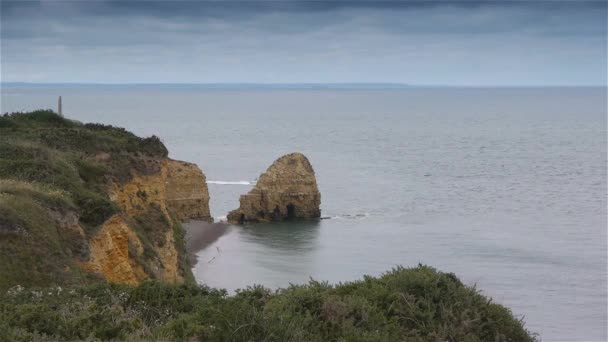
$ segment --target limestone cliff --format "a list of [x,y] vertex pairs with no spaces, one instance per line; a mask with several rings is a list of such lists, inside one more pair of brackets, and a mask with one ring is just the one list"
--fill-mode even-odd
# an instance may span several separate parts
[[134,284],[146,279],[156,279],[174,283],[192,280],[181,222],[191,219],[211,220],[209,212],[209,197],[205,176],[195,164],[170,159],[166,148],[158,137],[141,138],[121,128],[97,124],[85,124],[67,119],[52,112],[43,110],[27,113],[16,113],[0,116],[0,290],[19,284],[40,286],[78,284],[101,278],[112,282]]
[[240,207],[229,213],[227,217],[229,222],[234,223],[278,221],[295,218],[320,218],[320,208],[321,196],[318,189],[314,171],[308,159],[302,153],[291,153],[276,160],[260,177],[254,188],[248,193],[240,197]]
[[[184,242],[176,240],[175,232],[181,229],[173,219],[180,221],[192,219],[211,220],[209,212],[209,196],[204,173],[194,164],[168,159],[158,161],[159,168],[157,173],[143,175],[134,173],[128,183],[113,183],[109,192],[111,200],[119,205],[122,210],[122,216],[111,217],[103,226],[92,241],[92,258],[86,265],[89,270],[97,271],[107,279],[115,282],[134,283],[151,277],[174,283],[184,282],[185,275],[180,267],[180,253],[176,245]],[[148,246],[143,245],[136,232],[138,228],[146,231]],[[147,260],[140,262],[147,265],[147,272],[143,271],[142,265],[137,262],[144,257],[145,247],[149,248]],[[128,227],[131,220],[133,228]]]
[[180,161],[170,160],[165,163],[166,181],[166,192],[168,208],[175,217],[180,220],[194,219],[212,221],[209,209],[209,195],[205,176],[199,168],[194,164]]
[[133,285],[138,283],[142,280],[149,278],[142,266],[137,263],[131,254],[130,256],[129,245],[134,246],[133,251],[139,255],[143,254],[143,248],[140,240],[127,224],[121,216],[115,215],[104,223],[97,234],[90,240],[90,249],[91,253],[88,261],[82,264],[83,268],[88,271],[103,276],[107,281],[118,283],[124,283]]
[[149,173],[143,173],[134,171],[129,181],[125,183],[113,183],[110,189],[110,198],[121,206],[125,212],[132,216],[141,214],[147,210],[150,205],[158,206],[167,217],[172,216],[181,221],[192,219],[211,221],[209,206],[209,195],[205,176],[195,164],[169,159],[162,159],[157,161],[158,165],[157,171]]

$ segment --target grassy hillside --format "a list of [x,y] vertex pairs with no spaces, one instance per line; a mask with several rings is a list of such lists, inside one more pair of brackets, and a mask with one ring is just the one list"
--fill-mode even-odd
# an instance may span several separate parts
[[[157,137],[140,138],[121,128],[96,124],[84,124],[63,118],[51,111],[41,110],[32,112],[7,114],[0,118],[0,290],[19,284],[44,286],[53,285],[77,284],[90,281],[92,277],[79,270],[78,261],[88,259],[87,242],[103,222],[120,210],[108,199],[107,186],[112,182],[120,184],[130,180],[133,171],[143,174],[158,172],[157,167],[149,161],[166,158],[167,150]],[[153,216],[139,218],[134,222],[148,255],[153,259],[153,229],[149,226],[168,225],[168,222],[151,222]],[[84,232],[84,236],[78,233],[76,226],[80,226]]]
[[367,277],[360,281],[333,286],[313,281],[308,284],[274,291],[256,285],[229,297],[225,291],[194,285],[185,255],[182,230],[152,206],[145,210],[143,215],[125,218],[142,242],[143,254],[132,253],[145,269],[156,256],[153,245],[158,244],[158,233],[173,228],[181,257],[179,267],[191,276],[184,285],[169,285],[152,280],[135,287],[108,283],[81,269],[79,265],[89,257],[89,242],[104,221],[121,210],[107,195],[107,185],[128,183],[134,173],[144,175],[158,173],[158,160],[167,157],[167,151],[157,137],[140,138],[120,128],[69,121],[50,111],[37,111],[0,116],[0,341],[115,340],[307,341],[528,341],[534,340],[507,308],[492,302],[472,288],[464,285],[452,274],[442,273],[424,266],[412,269],[398,268],[378,278]]
[[442,273],[424,265],[411,269],[397,268],[378,278],[367,277],[360,281],[333,286],[313,281],[306,285],[294,286],[274,292],[258,286],[239,291],[235,296],[227,296],[225,291],[190,285],[173,286],[150,282],[134,287],[101,284],[77,289],[44,289],[40,291],[15,288],[0,296],[0,335],[9,340],[58,340],[109,339],[130,340],[275,341],[529,341],[535,340],[509,310],[481,295],[473,288],[465,286],[452,274]]

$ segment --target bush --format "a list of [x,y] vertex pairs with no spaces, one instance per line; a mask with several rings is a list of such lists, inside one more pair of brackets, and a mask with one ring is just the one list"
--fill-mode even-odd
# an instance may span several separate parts
[[[107,197],[91,192],[85,190],[85,191],[74,193],[74,200],[79,209],[80,221],[88,227],[96,227],[100,225],[118,211],[115,205]],[[89,231],[93,231],[93,229],[89,229]]]
[[43,124],[49,126],[71,126],[75,124],[75,122],[64,118],[50,109],[44,110],[37,110],[30,112],[23,112],[9,114],[5,115],[5,119],[8,118],[21,123],[29,124],[34,125],[39,124]]
[[493,303],[474,288],[463,285],[453,274],[443,273],[426,266],[408,269],[399,267],[377,278],[367,277],[360,281],[334,285],[313,281],[306,285],[299,285],[273,291],[260,286],[252,286],[228,297],[226,291],[191,285],[170,285],[147,281],[137,287],[119,285],[99,284],[83,288],[38,290],[14,288],[0,295],[0,323],[0,336],[22,336],[26,339],[73,340],[86,338],[132,340],[297,341],[533,341],[537,338],[528,332],[509,310],[500,305]]

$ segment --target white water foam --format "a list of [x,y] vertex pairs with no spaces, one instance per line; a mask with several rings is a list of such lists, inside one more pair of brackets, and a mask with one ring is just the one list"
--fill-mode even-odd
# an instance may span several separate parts
[[371,215],[368,213],[363,213],[361,214],[346,214],[329,217],[329,218],[334,219],[361,219],[369,217]]
[[253,182],[245,181],[207,181],[207,184],[211,184],[228,185],[251,185],[252,183]]

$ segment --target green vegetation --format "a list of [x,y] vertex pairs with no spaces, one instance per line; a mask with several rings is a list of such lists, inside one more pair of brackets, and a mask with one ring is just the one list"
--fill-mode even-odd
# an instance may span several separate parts
[[[120,210],[108,197],[107,188],[110,183],[122,183],[129,180],[134,170],[141,175],[159,172],[158,160],[167,157],[167,151],[157,137],[142,139],[120,128],[94,124],[85,124],[65,119],[50,111],[0,115],[0,341],[116,340],[301,341],[534,341],[535,337],[529,334],[509,310],[481,295],[476,289],[464,285],[452,274],[442,273],[425,266],[409,269],[397,268],[378,278],[366,277],[360,281],[333,286],[316,281],[273,291],[256,285],[229,296],[226,291],[196,286],[189,268],[182,229],[178,222],[172,222],[152,205],[128,221],[144,246],[143,254],[130,253],[151,277],[157,256],[153,246],[164,245],[167,229],[173,229],[179,256],[179,267],[186,279],[186,284],[171,285],[150,281],[135,287],[107,283],[80,269],[77,263],[88,259],[88,241],[106,219]],[[141,200],[150,196],[144,190],[136,194]]]
[[82,239],[68,231],[60,229],[52,216],[51,212],[73,207],[71,201],[61,192],[26,183],[15,181],[0,180],[0,289],[4,289],[15,284],[25,284],[42,286],[48,284],[62,284],[79,283],[87,279],[77,272],[72,272],[68,269],[73,264],[71,251],[77,252],[78,244]]
[[473,288],[465,286],[452,274],[442,273],[425,266],[409,269],[397,268],[378,278],[366,277],[360,281],[333,286],[316,281],[275,291],[258,286],[250,287],[229,297],[225,291],[190,285],[166,285],[155,282],[148,282],[136,287],[102,284],[82,288],[33,290],[16,287],[0,296],[0,335],[9,340],[81,340],[85,339],[152,340],[253,341],[522,341],[534,341],[535,337],[525,330],[521,321],[514,318],[509,310],[500,305],[493,303]]
[[[6,114],[0,118],[0,179],[11,179],[44,184],[50,187],[66,191],[76,205],[82,224],[91,229],[102,223],[117,210],[108,198],[104,190],[109,180],[124,182],[130,180],[132,167],[149,174],[158,170],[146,163],[146,157],[163,158],[167,156],[167,150],[157,137],[140,138],[122,128],[97,124],[84,124],[64,118],[49,110],[40,110],[35,112]],[[112,155],[108,161],[100,162],[104,155]]]
[[[167,157],[167,149],[157,137],[140,138],[122,128],[97,124],[84,124],[64,118],[49,110],[40,110],[35,112],[4,114],[0,119],[0,290],[19,284],[40,285],[64,285],[88,283],[91,276],[83,275],[75,260],[86,260],[88,256],[87,240],[92,237],[102,223],[120,210],[108,197],[107,188],[110,183],[123,183],[130,180],[133,169],[143,175],[159,172],[158,160]],[[135,224],[148,228],[138,230],[149,260],[156,257],[152,245],[157,242],[155,236],[165,238],[159,231],[170,229],[172,225],[164,218],[158,222],[159,214],[140,218]],[[84,229],[84,237],[73,228],[78,225]],[[186,265],[180,265],[187,277],[191,271]]]

